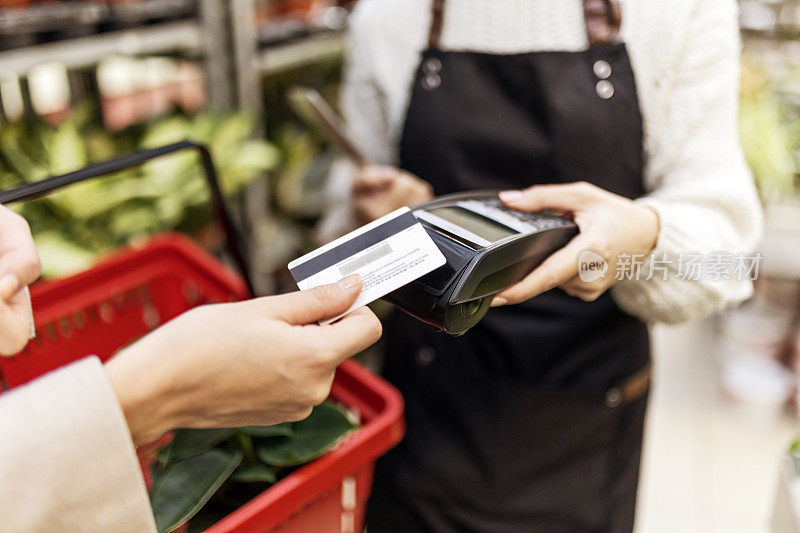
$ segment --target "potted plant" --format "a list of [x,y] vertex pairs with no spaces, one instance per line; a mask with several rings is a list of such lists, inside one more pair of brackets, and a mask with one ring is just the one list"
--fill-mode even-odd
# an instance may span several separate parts
[[189,531],[202,531],[237,509],[290,473],[298,466],[311,462],[334,448],[358,428],[353,415],[335,403],[327,402],[315,408],[310,416],[303,421],[272,426],[198,430],[184,429],[175,432],[173,440],[158,452],[157,459],[149,471],[152,476],[151,501],[158,531],[169,532],[189,522],[185,529]]

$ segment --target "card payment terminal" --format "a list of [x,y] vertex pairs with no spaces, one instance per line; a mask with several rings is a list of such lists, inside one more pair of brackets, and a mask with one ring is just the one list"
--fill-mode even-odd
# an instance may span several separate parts
[[475,191],[446,195],[413,207],[412,211],[447,259],[444,265],[384,297],[388,301],[415,317],[443,331],[456,335],[462,334],[479,322],[489,309],[493,295],[521,280],[551,254],[562,247],[579,232],[577,226],[569,219],[551,212],[526,213],[510,209],[501,202],[496,191]]

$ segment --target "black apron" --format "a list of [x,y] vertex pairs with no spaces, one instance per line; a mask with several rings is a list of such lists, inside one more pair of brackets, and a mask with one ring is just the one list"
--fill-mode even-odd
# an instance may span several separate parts
[[[407,436],[399,446],[378,462],[374,490],[368,509],[367,532],[464,531],[468,532],[632,531],[649,373],[649,345],[646,324],[620,310],[608,293],[590,303],[571,297],[557,288],[520,305],[491,309],[485,319],[461,338],[445,335],[402,313],[395,313],[386,328],[387,351],[384,375],[402,391],[406,401]],[[464,51],[444,51],[437,46],[443,18],[443,0],[434,0],[430,42],[417,70],[400,149],[400,166],[431,183],[437,195],[473,189],[527,187],[534,184],[585,180],[630,199],[643,195],[642,123],[632,68],[624,44],[618,42],[619,12],[615,0],[584,0],[589,49],[581,52],[541,52],[501,55]]]

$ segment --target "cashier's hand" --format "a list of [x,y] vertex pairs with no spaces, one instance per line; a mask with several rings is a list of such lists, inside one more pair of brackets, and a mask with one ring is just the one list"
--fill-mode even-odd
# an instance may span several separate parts
[[414,205],[433,199],[433,189],[429,184],[412,174],[390,166],[369,165],[362,168],[353,180],[352,189],[356,213],[360,220],[365,223],[381,217],[401,207]]
[[31,327],[27,293],[22,289],[37,279],[40,273],[41,265],[28,225],[23,218],[0,205],[0,355],[12,355],[22,350],[28,341]]
[[[532,212],[548,209],[558,210],[570,213],[581,231],[566,246],[554,254],[520,282],[496,295],[492,305],[497,306],[522,302],[558,286],[570,295],[586,301],[594,301],[615,283],[617,258],[622,254],[638,255],[651,252],[656,242],[659,230],[659,218],[654,210],[585,182],[578,183],[534,186],[521,191],[506,191],[500,194],[502,201],[511,208]],[[583,282],[578,275],[579,257],[583,251],[590,251],[600,255],[608,262],[608,268],[604,276],[594,282]]]
[[106,364],[106,371],[121,403],[135,443],[145,443],[176,427],[201,428],[267,425],[303,419],[328,396],[336,367],[345,360],[377,341],[381,334],[381,324],[372,312],[363,307],[331,325],[317,325],[318,320],[335,316],[347,310],[361,291],[361,280],[356,274],[337,283],[305,291],[235,303],[204,306],[185,313],[122,351]]

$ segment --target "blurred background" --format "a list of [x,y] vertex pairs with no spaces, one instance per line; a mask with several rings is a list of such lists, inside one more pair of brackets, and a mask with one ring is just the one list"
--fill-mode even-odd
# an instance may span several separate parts
[[[295,288],[284,265],[315,246],[314,228],[323,211],[327,173],[336,155],[321,137],[301,124],[286,103],[287,88],[300,84],[315,87],[331,102],[336,102],[348,17],[355,2],[338,0],[0,0],[0,189],[7,189],[136,150],[189,138],[208,144],[251,251],[249,259],[261,294]],[[638,530],[644,532],[676,531],[800,531],[800,442],[792,444],[800,430],[800,201],[800,0],[741,0],[742,72],[740,129],[743,145],[767,213],[766,233],[759,249],[765,255],[753,299],[738,308],[689,326],[654,328],[656,374],[646,438]],[[214,252],[221,248],[223,235],[211,216],[201,171],[192,154],[167,157],[104,180],[82,184],[19,208],[31,223],[47,277],[60,277],[86,268],[100,255],[159,231],[177,230],[189,233]]]

